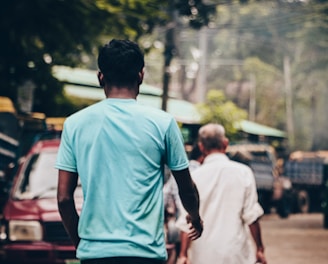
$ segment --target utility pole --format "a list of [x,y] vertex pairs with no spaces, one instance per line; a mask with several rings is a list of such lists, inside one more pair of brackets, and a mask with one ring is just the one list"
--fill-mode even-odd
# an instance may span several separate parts
[[254,74],[250,74],[249,79],[250,77],[250,90],[249,107],[249,120],[251,121],[255,121],[256,117],[256,81],[255,76]]
[[197,80],[196,99],[199,102],[204,102],[206,97],[207,87],[207,54],[208,40],[207,27],[205,26],[200,29],[199,33],[199,49],[201,53],[200,55],[199,68]]
[[163,84],[162,105],[161,109],[165,111],[167,110],[167,106],[169,87],[170,80],[171,78],[170,65],[176,51],[175,38],[176,15],[175,13],[174,0],[169,0],[168,7],[168,14],[169,20],[166,31],[165,40],[164,60],[163,79]]
[[283,62],[284,74],[285,85],[286,103],[286,108],[287,126],[287,130],[289,143],[292,148],[295,146],[294,122],[292,104],[292,88],[291,81],[290,64],[290,60],[289,56],[285,55],[284,58]]

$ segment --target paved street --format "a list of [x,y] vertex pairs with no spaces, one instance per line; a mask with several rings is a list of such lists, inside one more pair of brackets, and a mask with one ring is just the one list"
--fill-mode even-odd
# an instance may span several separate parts
[[324,264],[328,263],[328,230],[323,228],[323,214],[296,214],[292,215],[287,219],[281,219],[275,214],[263,216],[261,223],[263,239],[266,247],[266,253],[268,264]]
[[322,225],[323,221],[323,215],[317,213],[315,214],[295,214],[286,219],[282,219],[278,216],[274,214],[266,215],[261,219],[262,234],[266,249],[266,253],[268,264],[328,264],[328,229],[323,229]]

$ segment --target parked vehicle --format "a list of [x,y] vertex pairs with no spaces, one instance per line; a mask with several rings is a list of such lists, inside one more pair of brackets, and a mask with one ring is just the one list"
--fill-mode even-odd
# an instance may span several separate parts
[[[41,140],[36,142],[21,163],[13,181],[13,185],[8,199],[4,207],[0,230],[0,251],[3,254],[0,263],[45,263],[49,264],[56,263],[78,263],[75,259],[75,249],[70,240],[62,224],[58,210],[56,197],[57,187],[58,173],[54,166],[60,140],[60,139]],[[76,205],[78,210],[81,210],[82,200],[82,191],[79,186],[76,191]]]
[[26,154],[34,143],[36,141],[42,138],[54,138],[55,136],[60,137],[60,132],[57,128],[61,128],[61,123],[63,122],[63,118],[51,118],[46,120],[44,113],[18,113],[15,108],[11,100],[7,97],[0,96],[0,213],[2,212],[2,208],[8,196],[8,191],[11,189],[12,179],[16,172],[19,159]]
[[9,98],[0,96],[0,213],[3,206],[7,198],[7,193],[9,188],[8,183],[10,177],[11,177],[10,172],[15,166],[18,158],[19,146],[20,127],[19,122],[16,115],[16,111],[12,102]]
[[276,168],[276,156],[274,148],[267,144],[245,143],[247,144],[233,144],[228,146],[227,153],[230,159],[246,164],[253,170],[260,203],[266,213],[270,213],[272,208],[275,208],[278,214],[282,217],[288,217],[290,211],[289,204],[289,194],[291,190],[291,182],[287,179],[278,175]]
[[292,211],[304,213],[311,212],[317,212],[322,211],[322,205],[325,189],[324,166],[325,160],[328,160],[328,151],[304,152],[306,151],[295,151],[290,154],[288,160],[285,161],[284,165],[283,174],[291,180],[293,186],[292,195]]
[[324,218],[323,219],[323,227],[326,229],[328,229],[328,159],[327,157],[324,161],[323,172],[324,180],[324,184],[323,199],[322,206]]

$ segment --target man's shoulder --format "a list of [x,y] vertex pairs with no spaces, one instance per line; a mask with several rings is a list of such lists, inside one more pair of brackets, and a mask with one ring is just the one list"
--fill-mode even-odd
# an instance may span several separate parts
[[[213,165],[209,165],[211,169],[215,169],[220,170],[226,168],[233,169],[246,172],[248,173],[252,173],[252,171],[250,167],[249,166],[239,162],[231,160],[228,157],[227,159],[221,160],[215,163],[214,168]],[[200,174],[204,171],[208,170],[209,167],[205,164],[203,164],[194,170],[194,171],[196,174]]]
[[236,161],[230,160],[229,158],[229,164],[232,166],[237,168],[238,169],[246,171],[251,171],[251,168],[247,165],[243,163]]
[[141,104],[137,106],[139,110],[138,111],[138,118],[142,118],[139,120],[146,120],[152,122],[150,123],[155,123],[161,127],[165,127],[165,128],[169,127],[172,122],[176,120],[175,119],[173,115],[160,109],[151,106],[147,106]]
[[147,115],[152,116],[157,116],[161,117],[172,118],[173,116],[169,113],[161,109],[151,106],[146,105],[139,103],[137,103],[137,107],[142,111],[144,111]]
[[74,124],[82,122],[83,124],[86,120],[86,119],[90,118],[93,120],[94,120],[94,116],[98,116],[91,113],[98,113],[98,112],[100,109],[102,102],[101,100],[100,102],[98,102],[80,110],[68,116],[65,122],[67,124]]

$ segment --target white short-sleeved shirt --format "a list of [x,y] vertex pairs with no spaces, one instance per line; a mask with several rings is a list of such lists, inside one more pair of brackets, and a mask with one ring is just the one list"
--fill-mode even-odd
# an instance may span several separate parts
[[[225,154],[215,153],[206,157],[202,166],[192,172],[192,177],[198,189],[200,198],[200,214],[204,222],[204,230],[202,236],[198,239],[192,242],[188,253],[192,264],[214,263],[235,264],[242,264],[255,263],[255,251],[248,225],[252,223],[263,214],[263,210],[258,201],[256,186],[254,176],[250,168],[245,165],[229,160]],[[185,215],[182,215],[177,222],[177,225],[181,230],[188,231],[188,225],[185,220]]]

